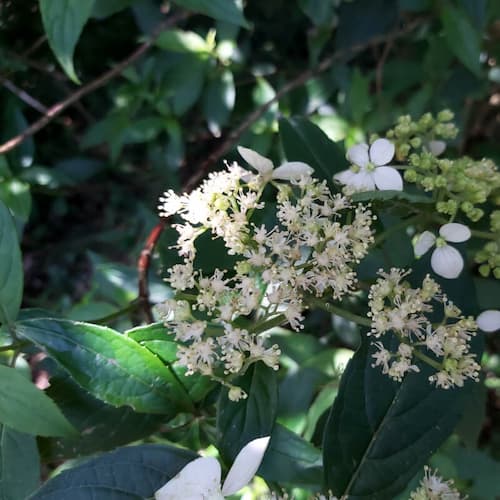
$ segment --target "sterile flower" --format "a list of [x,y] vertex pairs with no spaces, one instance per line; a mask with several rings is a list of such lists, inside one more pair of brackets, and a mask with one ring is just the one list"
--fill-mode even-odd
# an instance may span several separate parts
[[449,223],[442,226],[439,230],[440,236],[436,238],[434,234],[429,231],[423,232],[417,239],[414,246],[415,256],[420,257],[426,253],[431,247],[436,246],[431,257],[431,266],[435,273],[447,279],[453,279],[458,277],[464,266],[464,261],[459,251],[446,242],[457,243],[464,242],[471,238],[471,234],[470,229],[465,225],[457,223]]
[[155,492],[155,500],[196,500],[200,499],[215,500],[223,500],[225,496],[233,495],[247,484],[252,479],[261,463],[269,442],[270,436],[253,440],[242,448],[229,471],[221,488],[221,468],[219,463],[214,457],[203,457],[196,459],[185,466],[175,477],[170,480],[161,488]]
[[427,145],[430,151],[434,156],[438,156],[442,154],[445,151],[446,147],[446,142],[439,140],[430,140]]
[[485,332],[493,332],[500,329],[500,310],[485,310],[477,317],[476,322],[479,328]]
[[403,188],[403,181],[399,172],[393,167],[386,165],[393,159],[395,151],[395,146],[388,139],[378,139],[369,147],[367,144],[363,143],[352,146],[347,153],[347,157],[353,164],[350,169],[345,170],[335,175],[334,179],[346,185],[355,191],[369,191],[377,188],[380,190],[397,190],[401,191]]
[[294,162],[286,162],[275,169],[271,160],[248,148],[238,146],[238,151],[245,161],[256,170],[262,177],[265,183],[273,179],[284,180],[299,180],[301,176],[309,177],[313,172],[313,168],[305,163],[296,161]]

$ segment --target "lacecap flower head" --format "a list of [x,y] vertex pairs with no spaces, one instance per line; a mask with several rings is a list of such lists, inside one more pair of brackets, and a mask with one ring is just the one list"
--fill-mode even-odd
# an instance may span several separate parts
[[376,188],[380,190],[397,190],[401,191],[403,188],[403,181],[401,176],[395,168],[387,165],[393,158],[395,151],[395,145],[386,139],[376,139],[371,146],[363,143],[352,146],[347,153],[347,157],[352,164],[351,168],[343,171],[335,175],[334,179],[345,185],[352,191],[370,191]]

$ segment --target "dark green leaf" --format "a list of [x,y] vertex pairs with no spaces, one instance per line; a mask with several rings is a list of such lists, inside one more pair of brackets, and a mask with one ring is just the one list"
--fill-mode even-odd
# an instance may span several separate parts
[[330,24],[334,17],[335,12],[333,2],[326,1],[322,0],[298,0],[299,6],[306,15],[317,25],[323,25]]
[[126,500],[151,498],[156,490],[160,488],[180,471],[185,465],[198,457],[193,452],[177,448],[157,445],[143,445],[139,446],[126,447],[90,460],[72,469],[64,471],[44,484],[40,489],[31,496],[31,500],[60,500],[64,499],[79,500]]
[[405,200],[414,203],[433,203],[432,198],[422,194],[418,194],[408,193],[404,191],[392,190],[383,190],[381,191],[369,191],[354,193],[351,197],[354,202],[360,202],[381,200],[386,201],[386,200],[399,199]]
[[296,118],[286,119],[284,118],[280,120],[280,136],[286,156],[289,161],[302,161],[308,164],[314,168],[316,177],[327,180],[331,185],[333,175],[338,172],[348,168],[349,165],[347,161],[342,147],[330,140],[324,132],[317,126],[308,120],[303,118]]
[[175,0],[175,3],[187,9],[204,14],[218,20],[246,27],[248,27],[248,24],[244,17],[238,2],[235,0]]
[[332,408],[325,431],[323,456],[326,484],[337,495],[348,495],[350,499],[361,499],[382,500],[394,497],[423,465],[430,455],[452,431],[462,411],[464,391],[436,389],[427,380],[432,370],[426,366],[420,366],[421,373],[408,375],[401,384],[394,383],[377,369],[371,367],[370,343],[365,339],[344,373],[338,395]]
[[442,3],[441,16],[446,40],[450,49],[461,62],[473,73],[478,77],[481,73],[480,55],[481,47],[480,33],[476,30],[463,10],[458,8],[450,2],[448,1]]
[[20,181],[16,179],[12,179],[0,182],[0,198],[12,212],[15,218],[19,220],[22,224],[26,224],[31,211],[31,197],[29,184]]
[[244,376],[237,379],[234,384],[244,389],[248,397],[237,402],[229,401],[227,390],[223,391],[219,399],[217,421],[219,450],[224,458],[231,463],[239,452],[247,443],[256,438],[270,435],[275,421],[278,395],[277,388],[276,372],[259,361],[252,365]]
[[76,44],[85,25],[92,12],[95,0],[39,0],[42,19],[45,31],[51,48],[62,67],[66,73],[74,82],[79,83],[78,77],[76,75],[73,64],[73,55]]
[[209,82],[203,97],[203,109],[208,125],[209,130],[216,136],[220,136],[221,128],[226,125],[231,112],[233,110],[235,101],[235,89],[232,71],[226,69],[221,72],[216,74],[214,78]]
[[47,390],[47,394],[57,403],[68,419],[81,434],[76,438],[40,439],[40,450],[45,461],[58,461],[65,458],[71,458],[113,449],[117,447],[146,437],[158,429],[160,425],[168,420],[168,416],[136,413],[129,407],[115,407],[108,405],[93,397],[72,380],[70,376],[59,370],[50,376],[50,386]]
[[38,487],[40,479],[40,464],[35,436],[20,433],[4,425],[0,425],[0,498],[3,500],[18,500],[26,498]]
[[104,1],[100,0],[94,3],[92,12],[92,16],[98,19],[103,19],[130,6],[136,0],[108,0]]
[[0,365],[0,422],[18,431],[34,435],[53,436],[69,436],[74,435],[76,431],[66,419],[54,402],[42,391],[23,375],[15,369]]
[[398,15],[398,4],[393,0],[357,0],[354,2],[343,2],[338,12],[339,20],[335,41],[337,49],[345,49],[354,45],[365,43],[370,39],[374,37],[390,31],[396,24]]
[[322,473],[322,465],[321,452],[311,444],[283,426],[276,424],[273,430],[270,442],[262,463],[259,469],[258,474],[268,481],[289,484],[296,486],[308,487],[317,491],[320,489],[323,480]]
[[371,101],[369,88],[370,82],[369,78],[364,76],[360,71],[359,68],[355,68],[351,80],[347,97],[347,103],[353,122],[359,126],[362,122],[364,117],[370,109],[371,105]]
[[116,406],[128,405],[138,412],[153,413],[169,413],[185,400],[185,394],[170,370],[155,356],[148,350],[129,338],[109,328],[101,326],[64,320],[39,319],[20,322],[18,326],[18,333],[41,347],[63,367],[67,370],[80,385],[94,396],[109,404]]
[[23,288],[23,271],[21,257],[16,229],[11,215],[4,203],[0,201],[0,323],[12,323],[16,318],[21,304]]

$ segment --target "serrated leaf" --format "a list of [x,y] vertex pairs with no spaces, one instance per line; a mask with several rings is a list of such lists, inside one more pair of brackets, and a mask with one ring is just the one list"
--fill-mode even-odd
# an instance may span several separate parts
[[257,438],[270,435],[275,421],[278,398],[276,372],[259,361],[252,365],[244,376],[233,383],[247,392],[248,397],[237,402],[229,401],[227,389],[221,393],[218,404],[217,422],[218,440],[218,448],[222,455],[231,464],[240,450],[249,442]]
[[35,436],[30,435],[18,432],[4,425],[0,425],[0,498],[3,500],[17,500],[26,498],[38,487],[40,479],[40,464]]
[[143,445],[122,448],[115,451],[90,460],[74,468],[62,472],[47,482],[29,498],[33,500],[60,500],[64,499],[79,500],[126,500],[151,498],[156,490],[160,488],[173,477],[189,462],[197,458],[197,455],[190,451],[167,446],[153,445]]
[[284,118],[280,120],[280,136],[286,156],[289,161],[302,161],[314,168],[314,175],[319,178],[327,180],[331,185],[333,176],[337,172],[347,169],[349,165],[346,159],[343,149],[336,143],[330,140],[326,134],[316,125],[310,121],[304,118],[294,118],[286,119]]
[[36,435],[49,436],[70,436],[77,432],[66,419],[54,402],[42,391],[16,369],[0,365],[0,422],[20,432]]
[[187,9],[206,15],[215,19],[248,28],[248,23],[244,18],[243,13],[236,0],[174,0],[175,3]]
[[23,288],[23,272],[21,256],[16,228],[10,212],[3,202],[0,201],[0,323],[12,323],[16,318],[21,304]]
[[455,6],[450,2],[443,2],[440,14],[444,29],[445,38],[450,49],[461,62],[473,73],[479,77],[481,73],[480,55],[481,47],[481,42],[480,33],[474,28],[467,15],[463,10]]
[[351,360],[342,378],[340,389],[332,409],[325,429],[323,458],[326,484],[337,496],[347,495],[354,500],[369,498],[375,500],[392,498],[405,487],[407,483],[424,464],[430,455],[452,431],[459,417],[462,408],[464,391],[436,389],[426,380],[433,370],[426,366],[420,366],[421,372],[407,376],[399,385],[371,366],[372,361],[369,343],[365,337],[361,346]]
[[169,369],[155,356],[148,350],[131,339],[109,328],[101,326],[67,320],[36,319],[19,322],[17,328],[18,334],[30,340],[45,350],[56,362],[70,373],[74,380],[98,399],[115,406],[131,406],[136,412],[170,414],[172,410],[186,402],[186,395]]
[[262,463],[257,474],[261,476],[268,481],[283,483],[287,483],[294,486],[308,487],[316,491],[320,489],[322,482],[322,463],[321,452],[311,444],[280,424],[276,424],[273,430],[270,442]]
[[95,0],[39,0],[41,14],[45,32],[47,36],[49,44],[57,59],[68,76],[76,83],[80,83],[74,69],[73,60],[73,55],[76,44],[85,25],[92,12],[94,6]]

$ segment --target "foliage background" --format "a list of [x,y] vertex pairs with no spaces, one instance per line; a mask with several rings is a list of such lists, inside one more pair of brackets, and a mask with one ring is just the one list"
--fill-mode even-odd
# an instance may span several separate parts
[[[389,128],[398,116],[452,109],[461,132],[452,146],[452,155],[488,156],[500,164],[500,67],[500,8],[496,0],[365,0],[339,1],[301,0],[247,1],[243,7],[236,0],[159,2],[154,0],[71,1],[45,2],[18,0],[0,3],[1,142],[7,141],[47,114],[47,110],[97,81],[103,84],[75,101],[33,135],[0,157],[0,198],[13,213],[22,250],[24,275],[23,320],[44,315],[103,324],[123,332],[148,320],[150,313],[138,291],[137,262],[150,232],[158,223],[156,208],[158,196],[165,190],[195,183],[209,171],[221,167],[223,159],[236,160],[234,144],[243,144],[277,160],[315,154],[322,147],[305,134],[304,116],[345,147]],[[276,409],[281,431],[299,456],[291,457],[289,474],[269,473],[277,483],[317,487],[318,455],[306,442],[321,445],[320,428],[339,386],[339,365],[358,340],[356,326],[330,314],[317,312],[308,319],[308,335],[277,336],[285,358],[286,371],[277,382],[280,394]],[[18,357],[19,369],[31,370],[38,384],[50,373],[50,388],[46,391],[76,427],[90,430],[88,439],[38,438],[44,479],[62,462],[141,439],[180,442],[193,448],[215,442],[213,420],[165,423],[166,417],[113,408],[83,391],[48,358],[44,360],[32,346],[25,363]],[[494,476],[499,473],[500,445],[500,364],[498,339],[489,337],[485,356],[486,378],[474,395],[456,432],[432,458],[445,476],[457,478],[472,498],[488,500],[500,495]],[[30,494],[38,484],[32,441],[3,425],[2,454],[10,458],[12,466],[36,471],[23,487],[0,481],[4,499]],[[172,262],[172,230],[164,229],[149,268],[149,299],[155,304],[171,293],[161,280],[161,271]],[[499,282],[475,275],[479,309],[498,307]],[[127,64],[111,78],[99,79],[123,60]],[[204,268],[217,266],[217,253],[207,254]],[[148,44],[140,58],[128,60],[142,43]],[[404,260],[404,248],[397,248],[393,253]],[[121,423],[116,433],[110,433],[118,418]],[[202,393],[211,403],[216,396]]]

